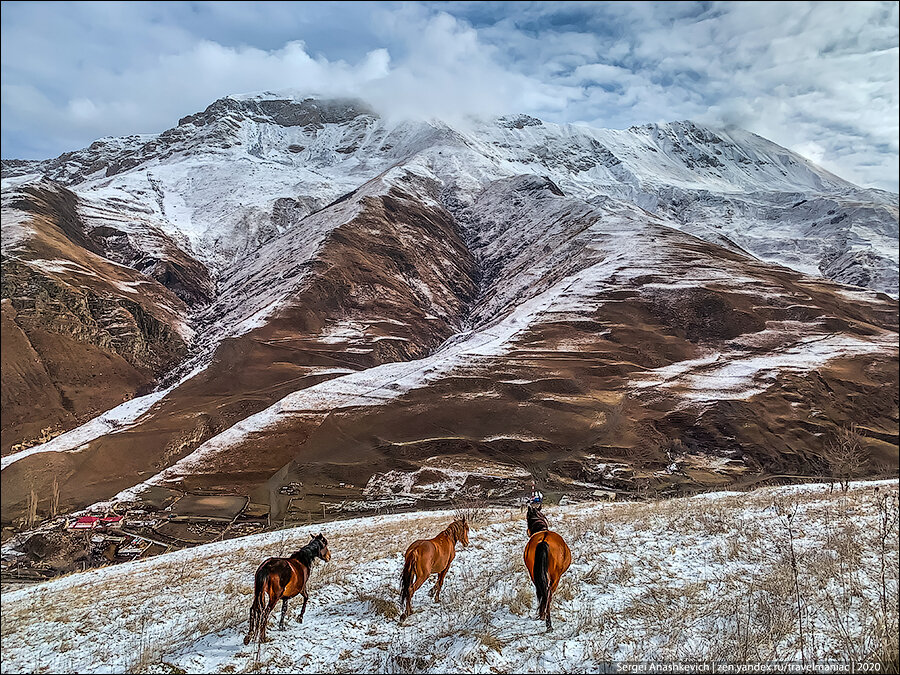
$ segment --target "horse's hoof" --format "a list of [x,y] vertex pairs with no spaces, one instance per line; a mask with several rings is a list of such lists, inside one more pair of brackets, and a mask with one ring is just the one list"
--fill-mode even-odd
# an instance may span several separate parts
[[250,637],[245,637],[243,641],[244,646],[249,645],[250,641]]

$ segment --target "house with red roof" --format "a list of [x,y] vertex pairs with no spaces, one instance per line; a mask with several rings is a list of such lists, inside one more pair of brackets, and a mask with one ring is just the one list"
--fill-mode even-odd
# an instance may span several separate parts
[[69,526],[70,529],[77,530],[91,530],[96,528],[101,519],[93,516],[83,516],[78,518],[72,523]]

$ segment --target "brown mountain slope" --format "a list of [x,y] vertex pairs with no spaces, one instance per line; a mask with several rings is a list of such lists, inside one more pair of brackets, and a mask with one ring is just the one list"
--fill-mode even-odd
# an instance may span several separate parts
[[[369,372],[365,384],[378,395],[371,404],[364,395],[321,403],[337,386],[286,399],[241,433],[223,435],[162,477],[181,486],[237,485],[246,490],[249,482],[234,481],[262,456],[278,456],[280,448],[291,448],[297,456],[256,493],[258,499],[275,498],[277,514],[288,505],[276,489],[290,480],[313,485],[304,506],[313,512],[328,486],[340,482],[369,487],[368,496],[392,496],[408,475],[402,494],[441,494],[428,484],[451,483],[452,474],[439,468],[453,462],[516,467],[565,492],[574,480],[634,489],[643,482],[659,486],[719,484],[784,473],[810,475],[822,473],[824,444],[843,423],[859,423],[873,473],[897,466],[897,304],[885,296],[848,297],[842,287],[748,258],[654,223],[638,210],[623,218],[598,209],[587,212],[547,188],[524,209],[509,192],[485,195],[469,213],[492,213],[494,234],[480,250],[486,264],[498,261],[497,288],[517,295],[517,310],[480,331],[504,338],[492,343],[477,339],[422,360],[414,370]],[[516,257],[516,251],[538,250],[567,262],[565,275],[556,260],[549,261],[547,278],[540,277],[540,264],[525,268]],[[483,296],[471,314],[502,317],[504,299],[493,292]],[[539,277],[522,286],[537,295],[523,298],[515,283],[524,273]],[[465,496],[465,484],[444,489],[443,496]],[[497,221],[516,229],[504,245]],[[388,471],[394,483],[378,483]],[[436,467],[424,478],[421,466]]]
[[[437,499],[511,488],[496,475],[512,476],[516,490],[529,473],[559,492],[602,485],[630,490],[746,482],[779,473],[819,474],[825,440],[845,421],[860,424],[873,472],[897,465],[897,302],[801,275],[671,229],[634,205],[609,200],[596,205],[566,197],[551,181],[531,176],[497,181],[472,204],[451,213],[440,204],[437,183],[401,171],[371,184],[303,221],[224,273],[217,299],[204,313],[199,344],[212,344],[211,364],[176,387],[136,424],[88,443],[78,451],[30,455],[3,470],[3,522],[19,517],[32,484],[43,494],[55,474],[62,479],[64,507],[84,506],[142,481],[193,490],[226,489],[271,502],[274,513],[321,510],[320,501],[426,495]],[[305,491],[292,502],[277,492],[290,481],[301,481]],[[216,334],[218,326],[247,329]]]
[[20,221],[4,237],[2,269],[3,323],[3,403],[2,450],[5,455],[14,445],[35,439],[44,428],[62,432],[150,388],[159,376],[180,361],[185,351],[184,303],[161,283],[99,255],[79,216],[76,196],[64,189],[49,183],[4,195],[4,209]]
[[[264,247],[260,254],[267,264],[225,275],[219,303],[207,309],[206,322],[214,328],[228,312],[247,311],[243,297],[252,296],[252,288],[267,288],[276,276],[283,282],[277,311],[267,314],[262,326],[217,344],[209,366],[180,385],[137,424],[124,431],[95,440],[78,453],[51,453],[34,455],[15,462],[3,471],[3,520],[8,522],[22,509],[31,485],[47,484],[49,474],[60,475],[62,505],[76,508],[108,497],[161,470],[197,447],[202,441],[297,390],[343,374],[387,362],[422,357],[453,333],[475,292],[475,267],[447,212],[435,202],[425,205],[397,187],[371,196],[361,194],[349,220],[333,230],[298,227]],[[286,447],[259,456],[248,472],[262,481],[293,457],[293,449]],[[365,335],[344,339],[343,326],[364,327]],[[415,184],[416,190],[434,190],[433,184]],[[230,306],[232,294],[242,299]],[[284,263],[273,268],[272,258]]]

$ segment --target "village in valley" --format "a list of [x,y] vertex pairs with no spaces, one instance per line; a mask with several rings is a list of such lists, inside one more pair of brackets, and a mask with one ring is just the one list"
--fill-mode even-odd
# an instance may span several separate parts
[[237,537],[262,531],[268,525],[268,507],[250,503],[244,496],[208,494],[185,494],[165,489],[153,489],[140,500],[95,505],[75,514],[49,518],[32,529],[13,535],[4,542],[2,556],[2,581],[4,590],[28,583],[42,581],[63,574],[151,556],[221,539]]
[[[2,553],[2,583],[5,590],[75,572],[149,557],[206,543],[315,522],[322,522],[370,514],[391,513],[452,506],[462,497],[466,502],[505,507],[521,505],[533,498],[536,488],[521,476],[506,476],[480,466],[480,471],[468,474],[459,485],[413,484],[402,490],[390,482],[398,478],[379,474],[362,490],[346,482],[305,487],[296,479],[278,487],[269,497],[278,509],[273,520],[271,505],[255,503],[246,495],[215,493],[187,493],[153,485],[133,499],[98,503],[79,512],[45,518],[42,522],[36,517],[30,528],[24,520],[20,531],[6,530]],[[615,501],[621,491],[593,483],[582,484],[551,482],[547,500],[562,505],[585,501]]]

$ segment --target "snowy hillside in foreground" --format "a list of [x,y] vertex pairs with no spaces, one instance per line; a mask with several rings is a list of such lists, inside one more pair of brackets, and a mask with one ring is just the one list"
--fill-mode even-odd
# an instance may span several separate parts
[[[415,537],[435,535],[453,516],[448,512],[389,515],[300,528],[232,540],[68,577],[2,595],[3,672],[44,672],[200,672],[597,672],[609,661],[633,660],[818,661],[874,661],[897,653],[897,480],[853,484],[849,494],[831,493],[825,485],[766,488],[749,493],[725,492],[675,500],[545,507],[552,527],[568,540],[574,556],[553,603],[555,631],[547,635],[535,615],[534,591],[520,558],[526,539],[523,515],[517,510],[490,510],[486,522],[471,531],[469,548],[460,548],[446,581],[441,606],[428,601],[425,586],[414,599],[415,614],[402,627],[395,620],[402,552]],[[287,631],[270,630],[270,644],[243,646],[255,567],[267,556],[289,554],[321,530],[328,538],[333,561],[313,567],[309,603],[303,625],[296,623],[298,606],[292,605]],[[801,651],[787,514],[795,541],[805,640]]]

